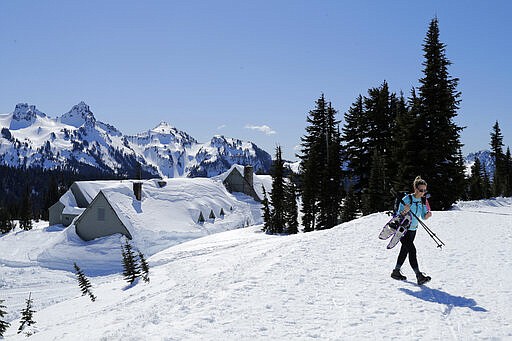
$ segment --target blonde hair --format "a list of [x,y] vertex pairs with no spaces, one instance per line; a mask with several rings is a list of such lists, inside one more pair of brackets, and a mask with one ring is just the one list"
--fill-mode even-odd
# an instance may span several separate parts
[[413,184],[414,189],[416,189],[419,187],[417,186],[423,185],[427,186],[427,182],[420,177],[422,176],[417,176],[414,181]]

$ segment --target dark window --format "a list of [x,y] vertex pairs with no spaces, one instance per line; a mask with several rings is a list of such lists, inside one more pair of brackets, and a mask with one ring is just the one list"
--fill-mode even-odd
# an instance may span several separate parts
[[98,208],[97,212],[98,214],[98,221],[105,221],[105,208]]

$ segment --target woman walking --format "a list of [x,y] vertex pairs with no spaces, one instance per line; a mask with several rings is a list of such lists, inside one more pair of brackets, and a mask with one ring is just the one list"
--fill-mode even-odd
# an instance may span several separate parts
[[427,189],[427,185],[426,181],[417,176],[413,183],[414,193],[405,196],[400,204],[399,209],[400,214],[405,215],[411,212],[413,213],[411,223],[406,233],[400,241],[402,245],[400,251],[395,268],[391,274],[391,278],[398,280],[407,280],[406,276],[402,275],[400,270],[408,255],[410,264],[416,275],[418,286],[431,280],[431,277],[422,273],[419,269],[414,241],[419,221],[416,217],[426,220],[432,216],[428,203],[425,196]]

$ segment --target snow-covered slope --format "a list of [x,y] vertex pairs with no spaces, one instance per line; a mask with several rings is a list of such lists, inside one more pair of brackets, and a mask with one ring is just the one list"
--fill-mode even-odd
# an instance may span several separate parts
[[[419,230],[416,241],[421,269],[434,278],[427,286],[418,287],[413,281],[399,282],[389,278],[399,249],[386,250],[387,243],[376,238],[388,218],[384,213],[373,214],[328,230],[290,236],[269,236],[260,232],[258,226],[221,233],[194,240],[169,248],[150,257],[150,283],[139,282],[129,287],[119,274],[91,277],[96,303],[81,295],[71,273],[46,269],[36,266],[19,266],[1,261],[0,274],[1,292],[9,311],[8,317],[12,324],[6,334],[8,339],[25,340],[24,336],[16,334],[19,313],[30,290],[37,310],[34,316],[37,333],[29,339],[36,340],[328,340],[398,339],[403,340],[445,340],[512,339],[512,248],[512,198],[460,203],[452,211],[436,212],[427,223],[447,245],[443,250],[438,250],[423,230]],[[0,238],[0,250],[6,246],[21,257],[48,247],[48,240],[59,231],[35,230]],[[38,234],[39,245],[22,242],[25,235]],[[407,263],[402,270],[410,280],[414,276]],[[104,244],[102,250],[108,250],[113,244]]]
[[144,171],[150,174],[168,177],[201,176],[214,176],[226,171],[234,163],[253,165],[256,172],[270,172],[271,156],[252,143],[221,136],[214,136],[209,142],[201,143],[186,133],[164,122],[145,132],[132,136],[125,136],[112,125],[97,121],[89,106],[81,101],[68,112],[55,118],[51,118],[32,105],[18,104],[12,114],[0,115],[0,164],[16,167],[26,167],[35,166],[50,169],[61,167],[81,170],[91,167],[116,174],[135,175],[137,163],[141,163]]

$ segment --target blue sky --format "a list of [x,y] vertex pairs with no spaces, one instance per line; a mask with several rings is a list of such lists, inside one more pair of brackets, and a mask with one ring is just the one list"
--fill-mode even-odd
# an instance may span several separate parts
[[509,17],[512,12],[512,2],[506,1],[245,1],[53,1],[1,0],[0,8],[0,113],[12,112],[17,103],[26,102],[51,116],[61,115],[82,100],[89,104],[97,119],[114,125],[125,134],[133,134],[153,128],[161,121],[166,121],[203,142],[218,134],[252,141],[272,154],[277,143],[282,146],[284,156],[293,160],[296,148],[305,132],[307,112],[314,108],[314,101],[323,93],[342,117],[356,97],[386,80],[392,91],[408,93],[422,75],[422,44],[430,21],[435,15],[439,19],[441,41],[447,45],[447,57],[454,63],[449,70],[452,76],[460,78],[459,89],[463,94],[457,124],[468,127],[462,133],[463,153],[489,148],[490,132],[495,120],[499,121],[506,146],[512,145],[512,115],[508,101],[512,71],[509,62],[512,53],[512,25]]

